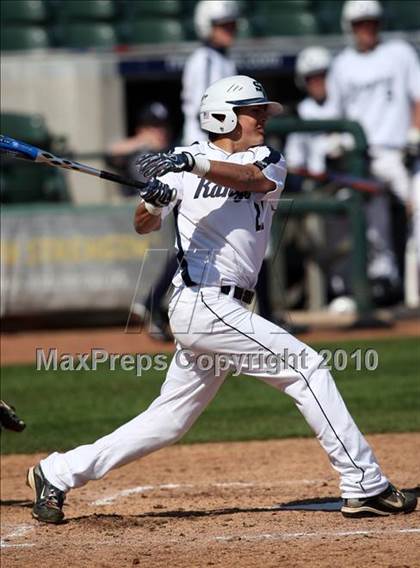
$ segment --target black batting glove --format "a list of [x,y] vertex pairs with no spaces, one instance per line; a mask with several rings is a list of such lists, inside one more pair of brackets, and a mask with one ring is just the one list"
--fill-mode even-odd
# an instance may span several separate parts
[[171,188],[166,184],[163,183],[156,179],[152,179],[144,188],[140,190],[140,197],[145,201],[156,207],[164,207],[170,204],[176,196],[176,190]]
[[195,160],[192,154],[188,152],[182,152],[177,154],[173,153],[164,153],[144,154],[137,159],[136,164],[139,172],[147,177],[157,177],[162,176],[169,172],[181,173],[185,171],[188,172],[192,171],[195,165]]

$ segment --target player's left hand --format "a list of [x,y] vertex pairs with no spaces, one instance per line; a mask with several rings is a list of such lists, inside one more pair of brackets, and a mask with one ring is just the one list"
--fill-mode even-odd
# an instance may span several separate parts
[[175,199],[177,194],[176,190],[171,188],[166,184],[156,179],[151,179],[148,183],[144,188],[140,190],[140,196],[143,200],[152,205],[160,208],[164,207],[168,205]]
[[157,177],[162,176],[169,172],[180,173],[184,171],[189,172],[194,168],[195,164],[194,156],[188,152],[182,152],[180,153],[151,153],[142,155],[137,159],[136,164],[139,172],[147,177]]

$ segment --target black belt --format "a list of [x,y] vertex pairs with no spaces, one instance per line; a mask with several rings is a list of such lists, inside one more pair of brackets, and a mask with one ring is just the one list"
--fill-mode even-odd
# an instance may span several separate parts
[[[233,297],[249,305],[252,301],[254,296],[254,292],[252,290],[248,290],[235,286],[234,289]],[[232,289],[232,286],[221,286],[221,292],[224,294],[229,295]]]

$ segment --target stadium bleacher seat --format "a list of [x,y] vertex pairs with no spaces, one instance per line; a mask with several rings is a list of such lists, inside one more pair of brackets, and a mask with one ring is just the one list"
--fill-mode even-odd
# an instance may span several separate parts
[[1,184],[1,192],[0,201],[4,204],[22,204],[40,202],[69,202],[70,198],[63,175],[59,171],[49,167],[41,165],[28,163],[22,163],[17,166],[10,160],[2,159]]
[[15,24],[2,27],[1,32],[1,38],[0,43],[2,51],[23,50],[46,48],[50,45],[48,33],[43,27],[32,25],[20,25]]
[[162,17],[166,18],[177,17],[183,10],[181,1],[177,0],[126,0],[123,4],[123,11],[127,17],[131,17],[135,19],[139,19],[142,17]]
[[1,3],[1,9],[0,11],[2,23],[10,22],[19,23],[31,23],[36,24],[45,21],[47,14],[45,5],[43,0],[24,0],[14,1],[6,0]]
[[176,42],[183,41],[185,37],[183,26],[178,20],[166,18],[144,19],[133,21],[127,26],[125,34],[125,39],[128,44],[153,43]]
[[310,11],[311,7],[311,0],[261,0],[257,3],[256,8],[257,10],[268,15],[275,13],[295,12]]
[[319,0],[314,7],[314,13],[321,33],[330,34],[342,34],[341,21],[341,17],[343,1],[339,0]]
[[305,35],[315,35],[319,33],[318,25],[314,15],[309,12],[293,12],[275,12],[270,15],[261,14],[260,25],[260,35],[267,36],[282,36]]
[[28,114],[2,113],[0,119],[2,132],[7,135],[17,139],[23,140],[30,144],[47,149],[48,149],[51,142],[51,136],[47,128],[45,121],[41,115],[37,114]]
[[196,4],[198,0],[182,0],[181,7],[182,7],[182,11],[186,18],[187,17],[193,17]]
[[385,12],[389,28],[395,30],[420,31],[420,0],[403,0],[397,1],[393,0],[385,3]]
[[114,27],[108,23],[98,22],[80,22],[76,23],[71,23],[58,27],[55,31],[55,38],[57,45],[61,47],[78,48],[82,49],[87,48],[113,48],[118,42],[117,34]]
[[[1,202],[7,204],[19,204],[43,201],[70,201],[69,195],[62,170],[6,157],[2,157],[1,178],[0,182],[1,188]],[[4,134],[50,151],[53,139],[41,114],[32,115],[9,113],[3,113],[0,118],[1,130]]]
[[65,0],[56,6],[56,17],[61,21],[94,21],[96,22],[112,20],[116,14],[116,4],[111,0]]

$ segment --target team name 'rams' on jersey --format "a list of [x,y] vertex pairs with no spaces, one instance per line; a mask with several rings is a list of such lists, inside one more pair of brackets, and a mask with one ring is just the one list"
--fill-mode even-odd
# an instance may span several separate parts
[[165,208],[163,218],[173,209],[176,225],[176,244],[180,266],[173,282],[175,286],[200,284],[209,286],[233,284],[249,289],[254,288],[269,239],[272,217],[283,189],[286,176],[286,165],[284,159],[279,152],[266,146],[253,147],[244,152],[229,154],[209,142],[202,141],[187,147],[176,148],[175,152],[188,151],[195,155],[203,155],[211,160],[222,161],[239,164],[256,164],[267,178],[276,183],[276,189],[266,193],[238,192],[231,188],[224,187],[187,172],[179,174],[169,173],[159,179],[177,189],[178,197],[176,202]]

